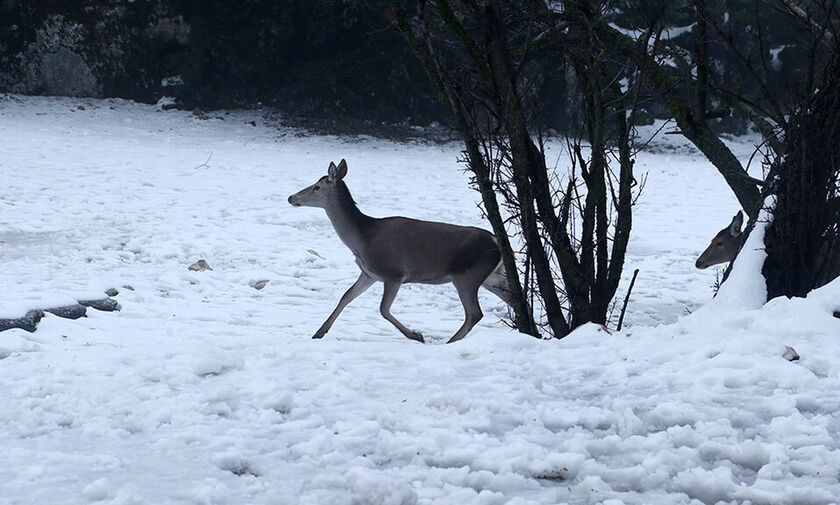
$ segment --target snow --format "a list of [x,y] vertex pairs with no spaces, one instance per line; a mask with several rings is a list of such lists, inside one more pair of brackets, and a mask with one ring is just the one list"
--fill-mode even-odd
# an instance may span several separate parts
[[[428,336],[425,345],[406,340],[378,314],[379,286],[350,304],[324,340],[309,339],[358,272],[321,210],[288,207],[287,196],[324,174],[329,160],[348,159],[348,184],[362,210],[376,216],[392,214],[484,226],[458,159],[460,146],[312,135],[267,123],[258,111],[209,113],[211,119],[125,102],[9,96],[0,99],[0,316],[21,316],[26,309],[101,295],[104,288],[117,287],[122,310],[72,321],[46,316],[34,334],[12,329],[0,334],[0,504],[208,504],[572,504],[836,503],[840,492],[840,354],[839,280],[802,299],[776,299],[764,304],[711,303],[714,272],[695,270],[693,260],[738,207],[719,174],[679,136],[660,136],[637,158],[637,176],[650,175],[636,212],[623,290],[634,267],[640,271],[621,333],[586,324],[561,341],[540,341],[511,332],[498,319],[507,312],[491,294],[481,295],[485,318],[461,343],[440,346],[461,323],[462,309],[451,286],[405,286],[392,310],[404,323]],[[214,270],[190,273],[187,267],[203,257]],[[802,356],[796,363],[781,358],[787,344]],[[735,142],[736,155],[749,157],[749,142]],[[562,166],[561,146],[553,144],[548,154]],[[270,281],[262,291],[250,287],[258,280]]]

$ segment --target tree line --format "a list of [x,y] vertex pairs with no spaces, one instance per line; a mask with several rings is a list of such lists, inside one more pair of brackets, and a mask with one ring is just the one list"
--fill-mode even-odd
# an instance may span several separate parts
[[[273,105],[302,116],[424,124],[433,121],[451,123],[451,118],[438,101],[422,67],[395,28],[401,4],[392,0],[246,0],[235,2],[219,0],[85,0],[74,2],[55,0],[7,0],[0,3],[0,90],[31,94],[118,97],[153,103],[164,95],[174,97],[181,107],[224,108],[259,104]],[[797,27],[780,9],[746,0],[696,2],[692,0],[621,0],[599,9],[606,22],[627,33],[644,31],[653,20],[662,27],[658,42],[686,54],[693,53],[699,39],[707,40],[703,55],[712,71],[702,77],[730,82],[747,95],[755,98],[763,91],[737,56],[723,49],[726,37],[747,49],[757,41],[745,35],[760,30],[768,65],[765,86],[776,95],[789,98],[790,89],[807,76],[807,49],[796,36]],[[532,85],[542,105],[541,118],[552,128],[563,132],[573,125],[584,104],[574,74],[548,60],[534,73]],[[710,118],[715,129],[742,134],[748,126],[747,113],[710,104]],[[648,122],[654,117],[670,117],[662,100],[648,100],[640,106],[635,121]],[[693,65],[681,58],[672,59],[678,72],[692,72]],[[693,13],[700,8],[711,22],[698,24]],[[529,11],[528,2],[523,2],[522,13]]]

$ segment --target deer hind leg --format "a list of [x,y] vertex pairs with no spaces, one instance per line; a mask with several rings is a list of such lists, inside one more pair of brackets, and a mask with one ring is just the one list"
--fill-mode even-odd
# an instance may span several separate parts
[[344,294],[341,298],[338,304],[326,321],[320,327],[312,338],[315,339],[320,339],[327,333],[343,309],[356,298],[368,289],[375,281],[373,278],[362,272],[357,280]]
[[422,334],[411,330],[405,326],[390,313],[390,308],[401,285],[401,281],[390,281],[384,283],[384,291],[380,306],[380,311],[383,317],[390,322],[404,335],[408,338],[414,340],[424,342]]
[[[497,276],[489,284],[500,289],[489,289],[504,299],[503,293],[507,293],[501,289],[506,282],[503,269],[498,262],[498,254],[494,257],[488,256],[478,261],[463,273],[453,277],[453,282],[465,311],[465,321],[447,343],[452,343],[462,339],[483,317],[478,298],[478,288],[489,281],[490,277]],[[501,273],[497,274],[501,267]]]
[[481,320],[483,316],[478,299],[478,289],[481,283],[467,277],[452,279],[455,286],[464,309],[465,313],[465,319],[462,325],[450,339],[447,343],[452,343],[460,340]]
[[500,262],[498,266],[489,274],[482,284],[483,287],[498,297],[508,305],[513,306],[514,301],[511,296],[507,281],[505,270],[503,264]]

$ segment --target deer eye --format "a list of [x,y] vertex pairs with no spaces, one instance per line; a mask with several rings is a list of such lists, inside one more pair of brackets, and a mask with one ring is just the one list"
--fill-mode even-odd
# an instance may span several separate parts
[[314,188],[314,191],[318,191],[320,190],[320,186],[316,185]]
[[721,243],[719,243],[715,245],[717,246],[715,247],[719,248],[723,246],[723,244]]

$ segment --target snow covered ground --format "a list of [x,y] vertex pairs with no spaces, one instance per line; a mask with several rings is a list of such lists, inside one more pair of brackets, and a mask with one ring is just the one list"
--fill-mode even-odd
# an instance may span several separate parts
[[[309,339],[357,274],[350,252],[339,242],[321,210],[290,208],[285,198],[325,173],[329,160],[348,159],[348,184],[363,211],[376,216],[397,214],[485,227],[458,159],[459,146],[308,135],[266,123],[258,112],[213,113],[210,120],[129,102],[0,96],[0,317],[20,316],[29,308],[61,305],[117,287],[122,310],[73,321],[47,316],[33,335],[16,329],[0,333],[0,504],[264,504],[359,505],[656,503],[830,504],[840,498],[840,321],[830,314],[840,308],[840,280],[802,300],[774,300],[758,310],[710,299],[714,272],[694,270],[693,260],[738,208],[715,169],[677,137],[660,137],[637,159],[637,172],[650,175],[637,209],[625,276],[640,268],[623,332],[610,334],[588,325],[562,341],[537,341],[511,332],[498,320],[506,311],[491,294],[481,296],[486,317],[462,343],[441,345],[461,323],[462,309],[451,286],[405,286],[392,309],[403,322],[427,335],[427,345],[408,341],[378,315],[378,286],[349,306],[323,341]],[[204,257],[214,270],[190,273],[186,266]],[[803,356],[797,363],[782,359],[785,344]],[[735,143],[736,152],[746,160],[751,145]],[[262,291],[250,287],[258,280],[270,281]]]

